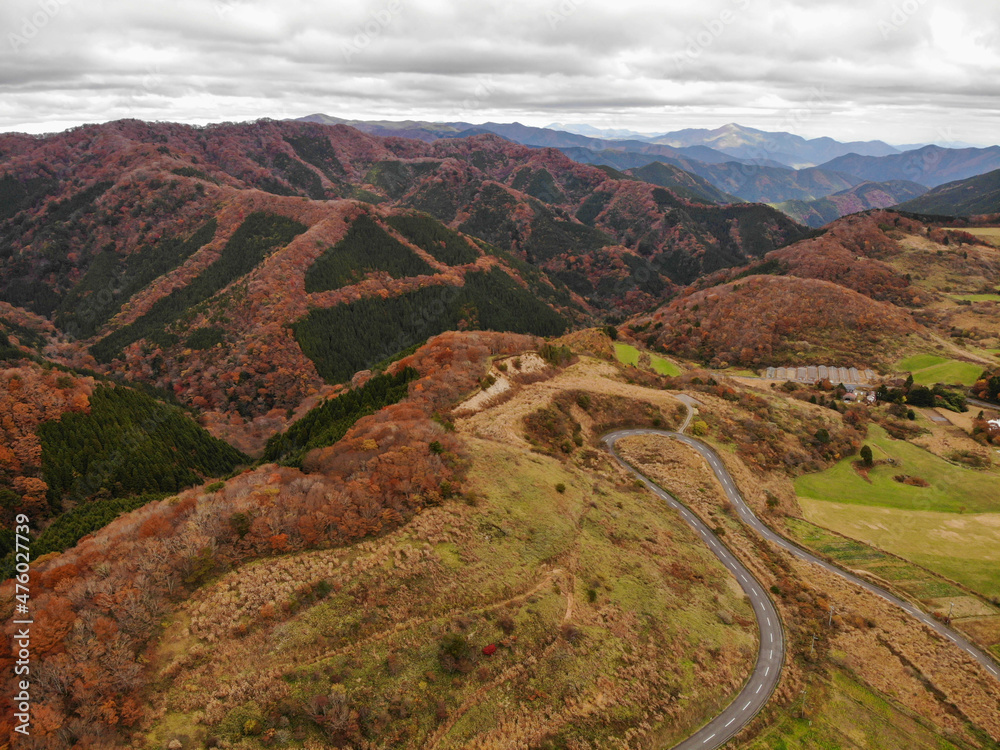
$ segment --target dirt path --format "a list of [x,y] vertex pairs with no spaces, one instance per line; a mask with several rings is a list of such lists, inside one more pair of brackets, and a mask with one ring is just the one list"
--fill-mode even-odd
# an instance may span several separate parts
[[668,409],[676,408],[679,400],[672,394],[614,380],[620,372],[612,365],[592,360],[582,360],[550,379],[521,389],[508,401],[498,406],[482,410],[469,416],[457,414],[456,425],[459,432],[473,436],[520,446],[528,448],[521,425],[524,417],[549,403],[554,396],[563,391],[579,390],[606,395],[621,396],[649,402]]

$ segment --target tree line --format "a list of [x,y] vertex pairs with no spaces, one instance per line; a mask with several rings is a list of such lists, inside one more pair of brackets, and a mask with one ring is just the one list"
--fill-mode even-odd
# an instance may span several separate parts
[[305,276],[305,289],[310,293],[336,289],[362,280],[367,273],[374,271],[384,271],[395,279],[434,273],[433,269],[422,259],[387,233],[372,217],[366,214],[361,216],[352,223],[345,236],[335,245],[324,252],[308,270]]
[[154,245],[145,246],[133,254],[122,257],[111,247],[105,248],[95,256],[86,274],[63,300],[56,312],[55,324],[78,338],[87,338],[94,335],[109,320],[121,310],[122,305],[137,293],[161,276],[174,270],[213,238],[218,227],[214,217],[185,239],[173,237],[165,238]]

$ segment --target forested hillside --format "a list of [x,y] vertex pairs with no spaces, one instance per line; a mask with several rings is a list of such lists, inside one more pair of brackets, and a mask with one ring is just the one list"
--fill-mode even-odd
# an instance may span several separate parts
[[900,204],[899,209],[918,213],[945,216],[969,216],[995,214],[1000,213],[1000,169],[994,171],[941,185],[921,196]]
[[[810,364],[856,365],[859,361],[890,370],[907,346],[928,347],[936,329],[958,338],[959,325],[972,327],[965,335],[988,342],[995,338],[988,329],[980,329],[978,320],[961,318],[961,305],[942,295],[942,278],[954,279],[963,273],[969,289],[992,289],[999,279],[990,246],[968,233],[946,231],[893,211],[873,211],[844,217],[830,224],[820,235],[768,253],[761,260],[740,269],[723,269],[699,279],[679,296],[653,314],[636,316],[624,331],[650,347],[716,366],[740,365],[758,368],[769,365]],[[982,250],[958,249],[979,246]]]
[[249,463],[249,459],[225,443],[210,436],[178,408],[161,404],[145,394],[126,388],[101,386],[92,393],[87,413],[65,413],[61,418],[42,423],[38,429],[42,452],[42,474],[47,485],[50,504],[58,510],[66,499],[76,504],[101,494],[121,497],[150,492],[174,493],[210,478],[230,473],[237,465]]
[[[169,609],[219,574],[252,559],[349,543],[396,528],[426,505],[437,504],[461,491],[464,467],[460,443],[433,417],[475,386],[491,356],[517,353],[538,344],[533,338],[508,334],[450,333],[438,337],[394,366],[391,373],[350,394],[342,409],[330,400],[272,446],[283,457],[306,449],[301,468],[271,464],[159,502],[151,495],[134,500],[148,503],[85,538],[68,552],[40,564],[32,573],[32,610],[37,621],[32,633],[32,654],[38,674],[59,674],[56,682],[38,681],[38,748],[62,748],[68,732],[81,747],[126,747],[144,724],[144,694],[151,689],[147,649]],[[90,523],[99,526],[133,503],[100,501],[79,506],[36,540],[47,550],[73,543]],[[0,642],[0,661],[10,663],[10,637]],[[0,733],[10,733],[12,712],[0,713]]]
[[[680,195],[636,179],[572,161],[556,150],[526,148],[491,134],[426,142],[374,136],[343,126],[266,121],[203,127],[121,121],[39,138],[0,134],[0,178],[7,201],[0,222],[0,298],[50,318],[65,340],[57,354],[67,366],[114,370],[172,392],[184,403],[201,411],[217,432],[259,447],[261,419],[272,425],[305,398],[438,332],[455,327],[500,329],[549,334],[602,317],[647,309],[704,273],[745,263],[804,236],[805,229],[764,206],[715,207],[704,202],[675,179]],[[432,299],[444,311],[414,319],[414,310]],[[353,332],[375,330],[382,340]]]

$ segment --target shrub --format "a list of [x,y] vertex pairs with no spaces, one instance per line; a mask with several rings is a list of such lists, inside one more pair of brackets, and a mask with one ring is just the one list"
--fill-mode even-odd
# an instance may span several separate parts
[[251,526],[252,520],[248,514],[241,512],[236,512],[231,515],[229,519],[229,524],[233,531],[241,538],[245,536],[249,531]]
[[566,488],[565,484],[561,483],[557,483],[555,486],[556,491],[561,494],[565,493],[566,489]]
[[457,633],[448,633],[440,641],[438,651],[438,659],[440,667],[444,672],[452,674],[458,673],[465,674],[471,671],[474,665],[473,660],[473,651],[464,635]]
[[696,436],[703,436],[707,434],[709,430],[708,424],[705,421],[699,420],[693,423],[692,428],[692,434]]
[[864,465],[868,467],[873,466],[873,454],[872,449],[867,445],[863,445],[860,451],[860,456]]

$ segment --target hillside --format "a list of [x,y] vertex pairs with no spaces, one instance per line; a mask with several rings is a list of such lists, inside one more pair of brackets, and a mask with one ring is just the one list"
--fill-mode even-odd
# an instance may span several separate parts
[[[33,656],[40,675],[57,670],[62,679],[38,685],[43,702],[34,741],[42,750],[64,748],[64,727],[85,747],[241,746],[509,747],[512,736],[530,746],[597,746],[623,737],[671,745],[685,737],[731,700],[749,675],[757,643],[753,614],[739,586],[697,534],[600,451],[596,438],[618,425],[676,428],[684,411],[676,395],[695,395],[705,425],[753,505],[777,524],[790,512],[789,475],[831,467],[863,438],[864,424],[789,394],[766,394],[697,378],[664,379],[586,357],[566,356],[530,337],[473,332],[442,334],[397,364],[377,387],[356,389],[342,410],[330,399],[274,444],[274,457],[304,446],[302,460],[267,464],[135,510],[33,570]],[[762,732],[778,732],[808,684],[825,732],[848,731],[856,716],[836,716],[839,692],[826,682],[829,669],[849,678],[879,709],[865,720],[899,736],[920,716],[920,738],[950,737],[953,748],[972,748],[982,728],[995,734],[994,692],[948,649],[872,594],[848,588],[829,573],[797,563],[754,537],[728,508],[716,477],[686,447],[639,439],[622,450],[711,524],[772,594],[790,642],[805,644],[822,631],[813,657],[800,647],[788,660],[764,719],[737,741],[743,748]],[[505,397],[464,408],[487,376],[504,376],[511,386]],[[879,658],[829,659],[850,649]],[[830,435],[827,444],[811,438],[822,429]],[[830,601],[839,602],[836,616],[827,621]]]
[[908,370],[900,361],[910,355],[929,358],[926,385],[968,386],[992,359],[989,352],[1000,349],[1000,309],[996,308],[1000,279],[994,246],[973,232],[995,232],[987,228],[966,230],[943,228],[894,211],[872,210],[837,219],[816,236],[774,251],[743,268],[724,269],[702,277],[655,313],[635,315],[621,331],[651,349],[719,367],[736,364],[757,369],[767,365],[862,361],[886,373]]
[[922,196],[898,204],[899,209],[918,213],[945,216],[969,216],[1000,213],[1000,169],[966,179],[946,183],[935,188]]
[[[882,303],[829,281],[781,276],[752,275],[739,280],[681,297],[648,316],[639,316],[629,324],[628,331],[654,347],[675,355],[700,361],[715,367],[735,365],[756,367],[797,362],[829,363],[839,366],[853,366],[857,362],[890,361],[902,338],[918,329],[908,314],[887,303]],[[752,326],[739,321],[754,321]]]
[[[203,128],[124,121],[43,138],[0,136],[0,170],[12,201],[0,228],[0,298],[52,319],[62,334],[82,342],[65,362],[92,367],[118,360],[127,376],[155,384],[202,410],[247,421],[276,416],[324,388],[324,378],[340,382],[449,327],[482,327],[551,334],[603,310],[640,310],[705,271],[743,263],[801,237],[804,229],[763,206],[717,208],[688,201],[658,187],[575,163],[555,151],[532,149],[490,135],[427,142],[370,136],[347,127],[271,121]],[[329,308],[346,332],[361,325],[380,340],[377,347],[330,328],[310,311]],[[449,298],[447,316],[416,320],[410,313],[433,298],[436,290]],[[413,318],[405,333],[397,329],[400,315]],[[410,208],[438,219],[411,215]]]
[[841,217],[866,210],[891,207],[922,195],[927,192],[926,188],[916,183],[907,181],[892,181],[884,183],[865,182],[848,189],[811,201],[789,201],[773,204],[776,208],[800,223],[816,228],[821,227]]
[[643,167],[630,169],[628,173],[642,181],[662,187],[668,188],[679,195],[693,200],[719,204],[740,203],[740,199],[719,190],[706,180],[683,170],[678,167],[660,162],[654,162]]
[[195,415],[168,401],[165,394],[134,389],[93,374],[84,375],[52,364],[41,356],[7,353],[0,364],[0,472],[0,568],[5,578],[13,571],[13,521],[16,514],[25,513],[40,535],[32,541],[35,556],[71,547],[83,536],[102,527],[120,512],[228,473],[251,460],[201,427]]
[[836,158],[820,165],[823,169],[841,171],[854,175],[864,180],[876,182],[903,180],[915,182],[930,188],[936,187],[945,183],[968,178],[1000,168],[1000,147],[951,149],[931,145],[911,151],[883,156],[863,156],[852,154]]
[[[40,689],[47,708],[38,726],[39,747],[59,747],[58,726],[70,726],[82,745],[157,746],[183,734],[249,742],[269,728],[284,728],[333,743],[379,737],[410,747],[432,737],[467,732],[455,719],[515,687],[524,712],[519,731],[599,737],[654,721],[681,737],[744,680],[753,634],[748,607],[726,582],[728,575],[693,533],[665,518],[662,504],[621,480],[606,458],[596,466],[590,449],[581,449],[575,459],[533,457],[524,436],[505,446],[450,432],[434,415],[444,414],[480,380],[491,356],[507,357],[505,367],[517,368],[534,340],[510,335],[470,333],[441,335],[393,368],[397,384],[378,392],[403,401],[383,407],[373,392],[336,414],[321,406],[306,421],[311,438],[299,466],[268,464],[163,502],[150,502],[33,571],[32,603],[39,622],[32,643],[38,670],[57,668],[68,681],[66,690]],[[676,403],[665,394],[653,405],[597,394],[586,406],[595,425],[639,416],[672,425]],[[233,648],[260,652],[251,671],[234,673]],[[611,705],[592,695],[608,678],[620,686]],[[524,384],[552,378],[558,371],[543,362]],[[104,595],[77,595],[97,587],[119,596],[111,610]],[[558,717],[550,711],[566,699],[580,706]],[[679,656],[699,661],[693,673],[675,666]],[[710,672],[716,676],[713,691],[699,689]],[[87,708],[98,697],[106,708],[97,716]],[[325,684],[312,690],[313,674],[324,674]],[[247,563],[282,555],[264,567]],[[515,731],[502,721],[489,731]],[[371,646],[385,651],[369,659]],[[728,688],[716,689],[722,673]]]

